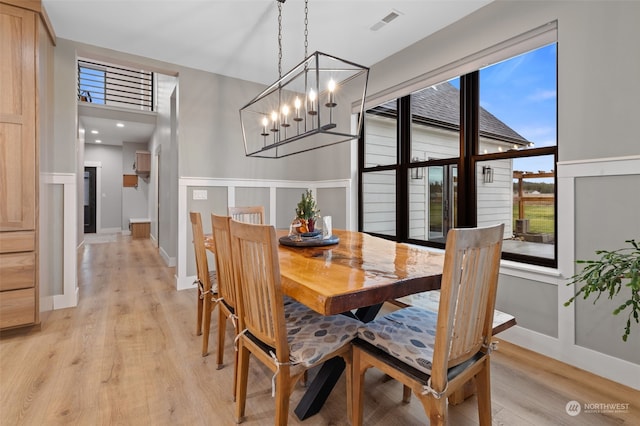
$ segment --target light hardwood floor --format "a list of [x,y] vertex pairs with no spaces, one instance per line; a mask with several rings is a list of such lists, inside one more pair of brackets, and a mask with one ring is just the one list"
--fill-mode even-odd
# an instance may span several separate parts
[[[119,236],[115,242],[85,245],[79,252],[80,303],[77,308],[54,311],[44,319],[40,330],[5,333],[0,337],[0,425],[233,425],[232,378],[232,341],[228,336],[225,359],[228,364],[221,370],[216,370],[214,351],[207,357],[201,357],[201,337],[196,336],[196,290],[175,291],[174,270],[166,267],[149,240],[136,240]],[[492,358],[492,397],[493,423],[499,425],[640,425],[640,393],[501,341],[500,348]],[[374,369],[366,375],[365,425],[416,425],[428,423],[422,408],[415,396],[410,404],[401,404],[402,388],[398,383],[387,380]],[[271,425],[275,408],[270,393],[270,373],[252,361],[245,425]],[[299,385],[292,396],[289,425],[347,425],[344,376],[319,414],[303,422],[299,422],[292,410],[304,391]],[[574,417],[566,413],[565,406],[572,399],[584,404],[613,403],[630,404],[623,413],[582,413]],[[451,426],[477,425],[476,398],[450,409]],[[215,335],[217,321],[213,320],[211,333]]]

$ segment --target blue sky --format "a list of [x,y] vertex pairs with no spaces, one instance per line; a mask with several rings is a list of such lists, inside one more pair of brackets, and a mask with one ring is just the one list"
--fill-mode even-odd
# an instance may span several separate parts
[[535,143],[535,147],[552,146],[556,144],[556,49],[556,45],[552,44],[488,67],[480,70],[480,101],[482,106],[527,139]]
[[[557,94],[556,61],[557,45],[554,43],[482,69],[480,73],[480,102],[483,107],[528,140],[534,142],[535,147],[553,146],[557,144]],[[552,157],[534,157],[516,162],[514,168],[526,171],[549,171],[555,168]]]
[[[553,146],[557,144],[557,80],[556,75],[557,45],[554,43],[489,66],[480,71],[480,105],[528,140],[534,143],[534,147]],[[547,171],[554,169],[553,158],[546,157],[534,157],[516,161],[514,168],[519,170],[536,172],[540,170]],[[459,87],[459,80],[451,81],[454,86]]]

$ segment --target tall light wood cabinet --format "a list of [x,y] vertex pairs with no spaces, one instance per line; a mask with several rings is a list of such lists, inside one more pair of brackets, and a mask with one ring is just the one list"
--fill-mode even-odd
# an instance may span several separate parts
[[40,33],[49,25],[39,0],[0,0],[0,211],[0,329],[39,324],[38,249],[38,208],[40,115],[41,103],[39,97],[39,51],[41,40]]

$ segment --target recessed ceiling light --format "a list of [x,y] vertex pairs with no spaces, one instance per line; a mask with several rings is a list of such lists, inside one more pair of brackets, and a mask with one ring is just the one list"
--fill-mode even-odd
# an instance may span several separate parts
[[120,127],[121,128],[126,126],[122,123],[117,123],[117,127]]
[[96,138],[95,143],[101,143],[103,142],[99,139],[97,139]]
[[99,131],[97,130],[91,130],[91,133],[94,134],[99,134]]

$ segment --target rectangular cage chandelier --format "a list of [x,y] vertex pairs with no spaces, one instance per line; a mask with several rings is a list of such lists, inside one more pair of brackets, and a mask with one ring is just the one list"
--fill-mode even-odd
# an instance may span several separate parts
[[[243,138],[246,156],[265,158],[280,158],[316,149],[359,138],[362,127],[364,104],[368,80],[369,68],[320,52],[316,51],[268,87],[240,110]],[[352,126],[352,109],[356,105],[360,110],[356,112],[357,122]]]

